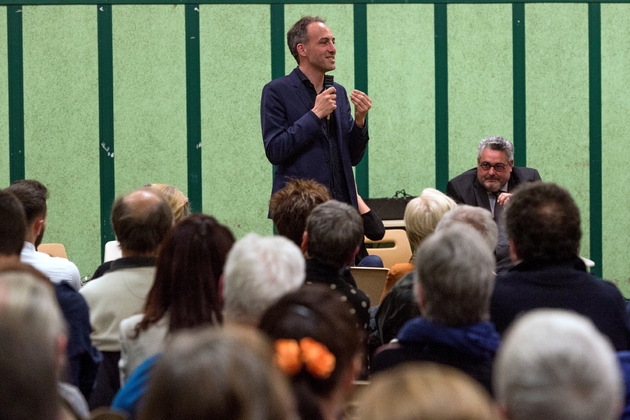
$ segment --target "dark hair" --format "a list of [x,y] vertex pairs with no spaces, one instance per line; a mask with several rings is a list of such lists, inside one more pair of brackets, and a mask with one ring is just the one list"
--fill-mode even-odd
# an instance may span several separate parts
[[45,216],[47,212],[47,206],[46,201],[49,197],[49,193],[46,187],[38,181],[34,180],[18,180],[5,189],[13,194],[14,194],[21,203],[25,212],[27,226],[32,224],[36,218]]
[[307,242],[307,256],[327,264],[341,268],[359,245],[363,238],[363,221],[357,209],[347,204],[335,200],[331,200],[317,206],[311,213],[307,220],[306,230],[308,235]]
[[112,207],[111,221],[113,228],[122,250],[126,250],[141,253],[148,253],[157,249],[172,226],[173,222],[173,216],[172,211],[162,194],[151,188],[144,188],[127,195],[118,197]]
[[261,318],[260,327],[272,340],[285,339],[294,339],[298,341],[306,337],[311,338],[327,347],[335,358],[335,366],[330,376],[324,379],[313,376],[304,368],[290,378],[296,397],[300,414],[303,419],[316,419],[321,418],[316,396],[328,396],[334,391],[357,356],[361,354],[363,347],[362,331],[358,328],[356,318],[351,312],[352,308],[342,295],[324,285],[307,285],[296,291],[286,295],[268,309]]
[[565,260],[578,255],[581,237],[580,214],[578,207],[567,190],[553,183],[534,182],[523,184],[516,189],[504,212],[507,233],[509,238],[513,240],[519,257],[524,260],[534,260],[544,262],[551,262]]
[[155,279],[146,301],[143,320],[136,326],[137,334],[159,320],[168,312],[169,316],[169,333],[180,329],[193,327],[203,324],[222,323],[222,298],[219,292],[219,279],[222,274],[227,255],[235,240],[229,228],[221,224],[213,217],[201,214],[194,214],[180,221],[167,236],[157,258]]
[[287,44],[290,51],[292,55],[295,59],[299,65],[300,64],[299,57],[297,50],[297,45],[300,43],[304,44],[308,42],[308,34],[307,29],[308,25],[312,23],[317,22],[325,23],[325,20],[319,17],[304,16],[295,23],[287,33]]
[[288,238],[301,247],[302,237],[306,227],[306,221],[312,210],[318,205],[331,199],[328,189],[323,185],[313,180],[297,179],[291,179],[284,187],[273,194],[270,200],[270,212],[275,226],[279,234]]
[[24,244],[26,233],[26,219],[24,210],[20,202],[13,194],[6,190],[0,190],[0,255],[19,255]]

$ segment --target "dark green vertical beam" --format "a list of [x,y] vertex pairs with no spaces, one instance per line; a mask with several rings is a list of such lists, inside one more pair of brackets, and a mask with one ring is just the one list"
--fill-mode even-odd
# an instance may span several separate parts
[[99,111],[99,154],[100,188],[101,246],[101,257],[103,257],[105,243],[115,239],[110,222],[110,215],[115,193],[114,150],[114,114],[113,91],[113,52],[112,29],[112,5],[97,5],[98,59]]
[[23,74],[23,48],[22,25],[22,5],[15,5],[13,6],[7,6],[7,29],[8,51],[8,114],[9,122],[10,182],[25,178],[24,147],[24,107]]
[[[354,4],[354,68],[355,88],[368,94],[368,56],[367,23],[367,4]],[[365,150],[365,154],[361,161],[356,167],[356,180],[359,195],[363,197],[369,197],[369,147]]]
[[602,116],[601,108],[602,104],[601,71],[601,4],[591,2],[588,6],[589,59],[589,129],[590,137],[589,141],[590,151],[590,247],[590,259],[596,263],[591,271],[596,275],[601,277],[603,272],[602,243]]
[[271,78],[274,79],[281,77],[285,75],[285,41],[284,18],[284,4],[270,4],[270,18],[271,40]]
[[525,38],[525,7],[524,3],[514,3],[512,6],[512,28],[513,62],[513,141],[515,148],[515,165],[520,166],[526,166],[526,61]]
[[434,7],[435,71],[435,121],[436,175],[436,188],[443,192],[446,190],[446,185],[449,179],[449,167],[448,144],[449,140],[448,125],[448,75],[447,8],[447,4],[435,4]]
[[202,142],[201,135],[201,88],[200,75],[199,4],[186,4],[185,11],[186,85],[187,127],[187,146],[188,194],[191,212],[202,212],[202,151],[201,146]]

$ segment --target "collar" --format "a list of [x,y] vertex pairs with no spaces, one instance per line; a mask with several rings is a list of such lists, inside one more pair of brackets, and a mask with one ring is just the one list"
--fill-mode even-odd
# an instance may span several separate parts
[[38,252],[37,251],[33,243],[25,241],[24,243],[23,250],[23,251],[36,252]]
[[582,259],[576,256],[566,260],[556,261],[524,260],[510,269],[509,271],[515,271],[517,272],[552,268],[556,268],[575,269],[581,271],[587,272],[586,266]]
[[156,257],[128,257],[126,258],[120,258],[113,261],[112,262],[109,272],[116,270],[133,268],[150,267],[154,267],[156,263]]

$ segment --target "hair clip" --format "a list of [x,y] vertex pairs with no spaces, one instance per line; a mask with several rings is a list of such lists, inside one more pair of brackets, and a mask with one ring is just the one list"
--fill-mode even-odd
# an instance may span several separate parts
[[283,371],[291,375],[295,375],[301,371],[303,365],[309,373],[315,377],[321,379],[328,379],[335,368],[335,356],[330,352],[326,346],[309,337],[304,337],[299,342],[293,339],[279,339],[275,341],[275,362]]

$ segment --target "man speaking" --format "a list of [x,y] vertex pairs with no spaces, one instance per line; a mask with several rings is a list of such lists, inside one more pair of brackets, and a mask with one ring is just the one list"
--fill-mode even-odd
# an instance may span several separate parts
[[358,164],[363,156],[369,139],[366,123],[366,115],[371,107],[371,99],[363,92],[354,89],[349,98],[355,107],[354,120],[351,114],[350,106],[345,88],[332,80],[332,76],[325,76],[326,72],[334,70],[336,53],[335,39],[322,18],[306,16],[297,21],[286,35],[290,52],[299,64],[289,75],[269,82],[263,89],[261,103],[261,121],[263,140],[267,158],[275,167],[272,194],[283,187],[290,178],[312,179],[326,186],[334,199],[357,206],[357,195],[352,167]]

